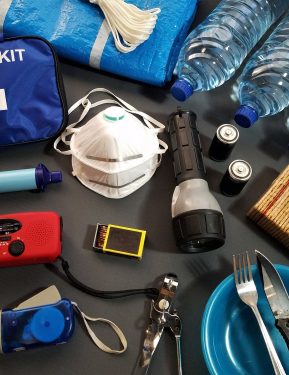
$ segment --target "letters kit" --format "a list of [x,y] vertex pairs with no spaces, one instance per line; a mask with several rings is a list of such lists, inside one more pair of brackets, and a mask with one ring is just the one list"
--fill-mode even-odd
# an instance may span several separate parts
[[0,146],[31,142],[50,139],[60,133],[67,123],[67,108],[65,94],[58,60],[52,46],[44,39],[37,37],[13,37],[4,39],[0,33]]

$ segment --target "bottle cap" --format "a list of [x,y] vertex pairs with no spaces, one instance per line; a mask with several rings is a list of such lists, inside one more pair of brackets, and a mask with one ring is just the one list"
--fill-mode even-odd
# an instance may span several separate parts
[[35,178],[37,187],[40,191],[44,191],[47,185],[51,183],[58,183],[62,181],[62,175],[61,171],[56,171],[50,172],[46,167],[46,166],[40,163],[35,169]]
[[245,105],[241,105],[238,109],[235,114],[235,120],[237,124],[243,127],[248,128],[250,127],[258,120],[259,116],[255,109],[252,108],[252,107]]
[[175,82],[171,88],[171,92],[175,99],[179,100],[180,101],[184,101],[193,95],[194,90],[192,86],[191,86],[189,82],[183,79],[180,79]]

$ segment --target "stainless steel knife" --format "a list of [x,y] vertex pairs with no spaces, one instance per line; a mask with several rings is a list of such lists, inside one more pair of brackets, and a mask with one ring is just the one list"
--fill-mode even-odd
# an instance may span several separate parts
[[255,251],[259,267],[262,274],[264,290],[268,301],[272,311],[275,318],[275,325],[279,330],[286,342],[288,349],[289,347],[289,297],[285,287],[279,274],[271,262],[263,254],[256,250]]

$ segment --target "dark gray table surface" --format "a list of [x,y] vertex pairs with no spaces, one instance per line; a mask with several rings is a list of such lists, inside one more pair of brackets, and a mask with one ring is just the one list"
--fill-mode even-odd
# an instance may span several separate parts
[[[169,272],[176,272],[180,282],[175,304],[183,321],[182,347],[183,375],[199,375],[208,373],[201,352],[200,331],[202,316],[207,301],[213,291],[222,280],[232,272],[232,254],[246,250],[252,251],[256,248],[264,252],[274,262],[289,265],[288,251],[246,218],[246,213],[289,161],[288,150],[289,135],[284,128],[285,113],[258,122],[252,129],[240,129],[240,139],[229,160],[221,163],[214,162],[208,158],[208,148],[218,125],[231,122],[237,104],[230,97],[235,78],[221,87],[206,93],[197,93],[182,106],[197,113],[209,186],[223,209],[226,225],[227,239],[223,247],[211,252],[195,254],[184,254],[177,249],[173,235],[170,209],[175,182],[171,157],[169,151],[164,157],[161,165],[151,180],[140,189],[128,197],[118,200],[107,199],[85,188],[71,174],[71,158],[57,154],[48,142],[5,148],[0,150],[0,170],[8,170],[33,167],[42,161],[52,170],[62,169],[64,179],[61,185],[49,186],[45,193],[37,194],[30,192],[7,193],[0,196],[0,214],[17,212],[54,210],[61,214],[64,222],[63,255],[69,262],[72,270],[80,279],[95,288],[109,290],[157,286],[161,276]],[[14,268],[5,268],[0,270],[0,306],[6,306],[40,288],[55,284],[63,296],[75,300],[88,315],[107,318],[118,324],[123,330],[128,340],[128,350],[120,356],[106,354],[95,347],[79,322],[72,340],[66,345],[35,350],[0,357],[0,373],[17,375],[28,374],[99,375],[132,374],[142,346],[150,308],[150,300],[140,296],[110,301],[95,298],[79,291],[42,265]],[[69,106],[90,90],[97,87],[106,87],[139,109],[164,122],[178,104],[169,93],[169,89],[152,87],[63,62],[62,67],[67,98]],[[95,253],[91,246],[97,222],[129,226],[148,230],[142,261],[138,261]],[[220,194],[219,183],[230,161],[238,158],[250,161],[254,175],[239,196],[229,198]],[[177,365],[174,338],[167,331],[162,338],[153,359],[149,375],[172,375],[177,373]],[[116,341],[110,330],[98,324],[95,328],[98,335],[112,345],[116,345]],[[214,1],[200,7],[198,20],[202,19],[213,6]],[[139,370],[135,375],[144,373]]]

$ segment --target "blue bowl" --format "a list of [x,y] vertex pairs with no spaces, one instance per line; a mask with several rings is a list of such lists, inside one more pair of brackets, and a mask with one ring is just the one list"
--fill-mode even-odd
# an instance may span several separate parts
[[[241,301],[237,293],[234,281],[233,275],[230,275],[219,284],[209,299],[205,309],[202,321],[201,333],[202,349],[206,364],[211,375],[231,375],[238,374],[242,375],[249,374],[271,375],[274,374],[273,368],[261,333],[255,317],[251,309]],[[283,366],[285,371],[289,374],[289,351],[285,342],[280,332],[275,326],[275,321],[263,289],[259,273],[254,265],[252,271],[259,295],[258,304],[259,309]],[[289,290],[289,267],[279,265],[275,265],[282,279],[287,290]]]

